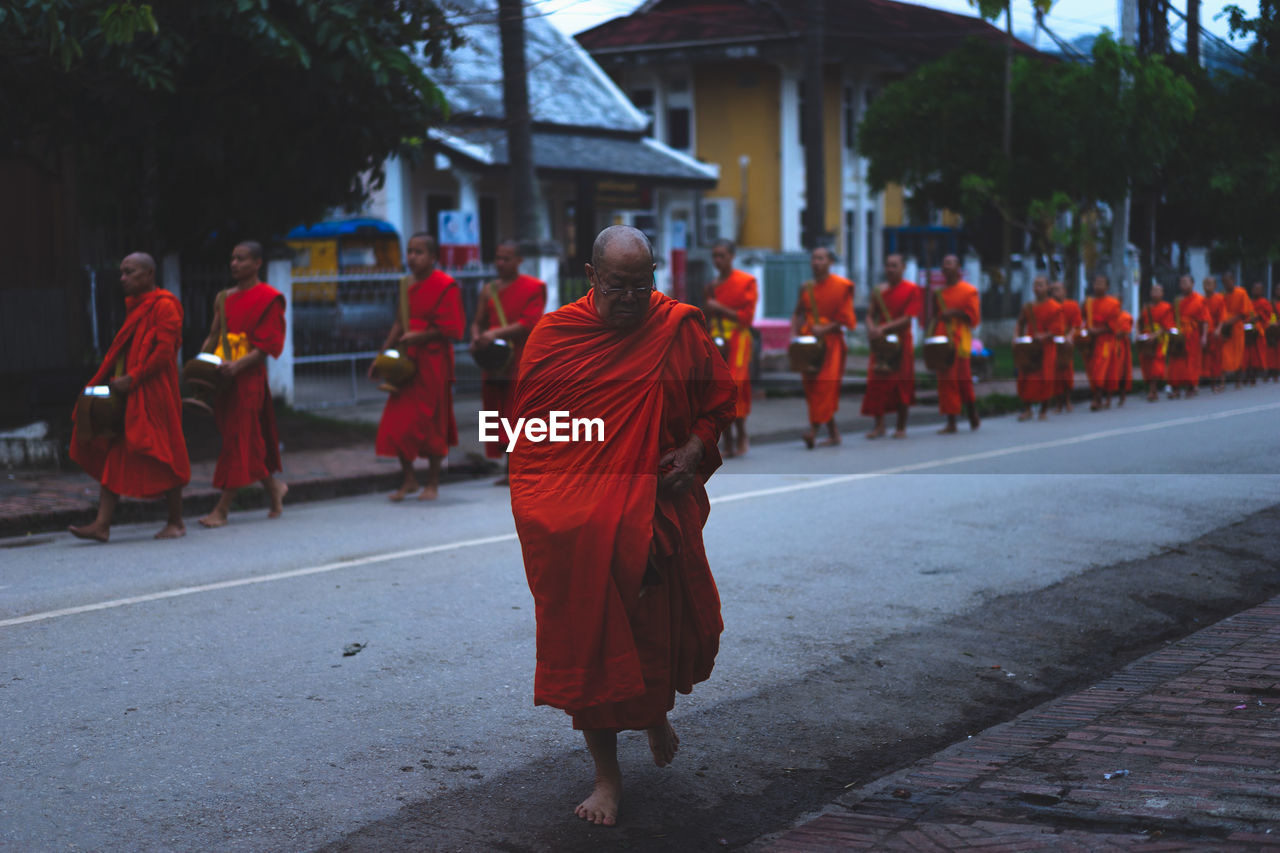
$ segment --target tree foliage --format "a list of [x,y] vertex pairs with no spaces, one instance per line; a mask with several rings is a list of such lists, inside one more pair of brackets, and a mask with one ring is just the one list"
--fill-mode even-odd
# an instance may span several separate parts
[[214,233],[227,238],[279,234],[296,223],[317,220],[333,207],[359,205],[380,176],[379,167],[391,154],[412,155],[427,126],[438,119],[445,105],[425,72],[458,37],[435,0],[160,0],[150,3],[79,0],[0,0],[0,139],[10,149],[75,151],[78,194],[89,222],[120,226],[167,249],[200,243]]

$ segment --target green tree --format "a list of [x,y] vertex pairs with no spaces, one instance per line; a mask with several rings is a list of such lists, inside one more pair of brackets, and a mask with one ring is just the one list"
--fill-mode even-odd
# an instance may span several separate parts
[[413,156],[428,125],[439,119],[445,104],[425,72],[458,37],[435,0],[160,0],[150,3],[79,0],[0,0],[0,136],[10,148],[72,152],[84,221],[116,229],[161,250],[199,244],[214,233],[224,239],[279,234],[296,223],[320,219],[333,207],[357,207],[381,180],[381,164],[391,155]]

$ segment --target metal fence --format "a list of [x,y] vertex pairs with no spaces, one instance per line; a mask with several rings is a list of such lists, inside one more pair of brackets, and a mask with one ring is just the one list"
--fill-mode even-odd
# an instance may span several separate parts
[[[368,366],[377,355],[395,319],[398,307],[400,271],[354,275],[293,277],[292,296],[295,407],[313,409],[385,400],[385,396],[367,376]],[[460,286],[467,327],[474,313],[480,288],[493,276],[484,271],[452,274]],[[479,390],[480,373],[468,356],[466,339],[456,344],[456,391],[468,392]]]

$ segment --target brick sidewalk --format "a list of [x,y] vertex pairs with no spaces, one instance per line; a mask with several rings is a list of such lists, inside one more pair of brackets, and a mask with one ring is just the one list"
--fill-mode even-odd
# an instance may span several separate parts
[[783,853],[859,849],[918,851],[1159,850],[1280,850],[1280,597],[1214,625],[1145,658],[1091,688],[1051,702],[846,795],[819,815],[758,847]]

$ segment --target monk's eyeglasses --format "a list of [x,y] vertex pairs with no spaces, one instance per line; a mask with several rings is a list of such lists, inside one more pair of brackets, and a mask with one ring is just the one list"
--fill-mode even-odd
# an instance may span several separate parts
[[596,288],[601,295],[608,297],[622,296],[628,292],[638,299],[643,299],[649,296],[655,288],[656,281],[649,284],[637,287],[602,287]]

